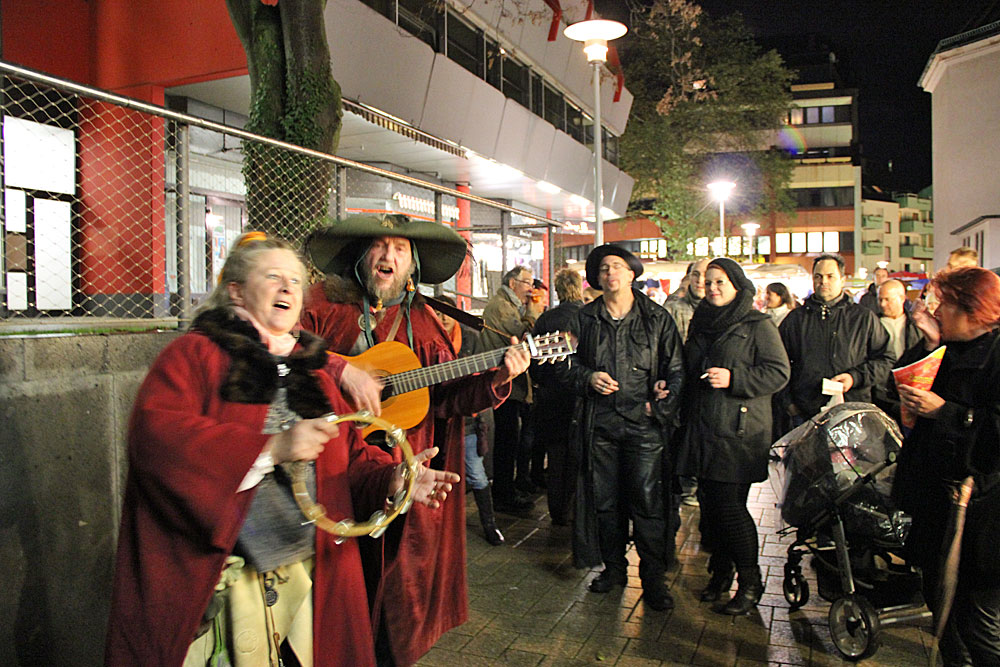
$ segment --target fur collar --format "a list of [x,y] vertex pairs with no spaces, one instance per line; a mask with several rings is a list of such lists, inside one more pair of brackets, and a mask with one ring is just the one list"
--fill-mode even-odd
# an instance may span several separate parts
[[[355,281],[336,274],[328,274],[323,284],[323,290],[327,300],[332,303],[361,304],[364,296],[361,286]],[[425,302],[419,291],[413,297],[413,305],[419,305]]]
[[[225,308],[218,308],[200,313],[193,322],[191,329],[206,336],[226,352],[232,360],[219,394],[225,400],[240,403],[271,404],[280,385],[286,387],[289,407],[303,418],[314,418],[330,412],[330,405],[313,372],[324,367],[328,360],[325,341],[306,331],[300,331],[299,345],[293,353],[284,359],[270,355],[253,325],[240,319]],[[278,373],[278,362],[284,363],[289,369],[288,375],[282,378]]]

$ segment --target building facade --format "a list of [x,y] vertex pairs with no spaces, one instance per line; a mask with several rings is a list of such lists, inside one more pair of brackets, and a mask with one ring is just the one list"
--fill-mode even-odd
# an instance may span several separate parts
[[1000,88],[997,84],[1000,70],[1000,22],[996,22],[943,40],[929,59],[918,85],[932,95],[932,169],[935,193],[934,218],[937,241],[934,250],[935,265],[944,266],[950,251],[965,244],[979,251],[981,265],[990,268],[1000,266],[1000,152],[997,148],[996,136],[1000,123]]

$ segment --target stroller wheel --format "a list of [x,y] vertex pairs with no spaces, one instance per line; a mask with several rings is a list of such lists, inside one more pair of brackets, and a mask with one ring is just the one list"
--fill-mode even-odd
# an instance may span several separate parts
[[801,573],[787,574],[783,581],[783,592],[785,599],[790,606],[791,611],[795,611],[803,606],[808,602],[810,594],[808,583]]
[[849,660],[856,661],[873,655],[878,648],[880,624],[878,614],[870,602],[862,596],[855,595],[836,599],[831,606],[828,617],[831,636],[834,644],[843,656]]

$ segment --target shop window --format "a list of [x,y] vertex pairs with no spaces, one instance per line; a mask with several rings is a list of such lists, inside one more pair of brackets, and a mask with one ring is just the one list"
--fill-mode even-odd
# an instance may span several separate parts
[[543,81],[541,77],[534,73],[530,73],[530,90],[531,94],[530,107],[531,111],[536,115],[540,117],[544,117],[543,94]]
[[565,101],[562,94],[547,84],[543,84],[544,92],[544,98],[543,102],[544,112],[544,119],[552,124],[558,129],[565,131]]
[[771,249],[771,237],[766,235],[758,237],[757,242],[757,253],[764,256],[770,255]]
[[790,240],[790,233],[775,233],[775,253],[788,253],[791,251]]
[[587,120],[581,110],[571,104],[566,103],[566,129],[567,133],[580,143],[585,143],[585,127]]
[[398,0],[397,16],[396,20],[398,25],[436,50],[440,49],[439,35],[442,15],[435,7],[424,0]]
[[453,13],[449,12],[447,18],[447,56],[463,67],[482,79],[484,75],[483,41],[481,32],[469,25]]
[[806,233],[802,232],[791,233],[791,252],[796,253],[803,253],[807,251]]
[[529,108],[529,68],[511,57],[505,57],[503,63],[503,83],[502,90],[507,97],[516,101],[526,108]]
[[823,232],[823,252],[834,253],[840,253],[839,232]]
[[486,81],[495,88],[502,90],[503,68],[505,65],[502,51],[498,43],[488,38],[485,41],[485,57]]

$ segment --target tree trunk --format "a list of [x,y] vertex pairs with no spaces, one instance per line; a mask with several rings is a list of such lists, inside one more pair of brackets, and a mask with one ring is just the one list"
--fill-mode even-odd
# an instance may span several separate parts
[[[342,113],[340,89],[332,77],[323,15],[326,0],[279,0],[276,6],[265,5],[259,0],[226,0],[230,15],[246,53],[251,85],[250,115],[246,130],[329,154],[335,151],[339,137]],[[243,172],[247,189],[247,204],[250,227],[282,236],[294,243],[302,240],[313,229],[322,224],[328,211],[335,167],[331,163],[248,141],[243,144],[244,160]]]

